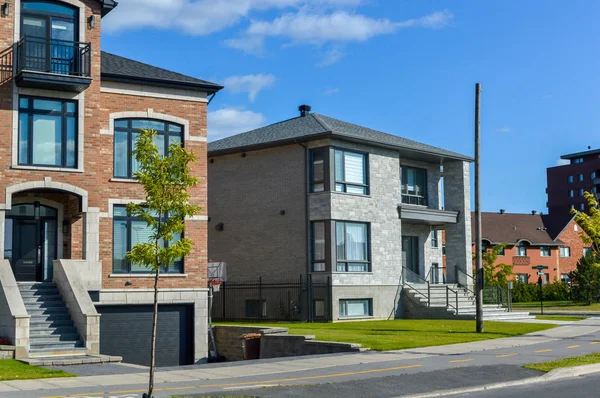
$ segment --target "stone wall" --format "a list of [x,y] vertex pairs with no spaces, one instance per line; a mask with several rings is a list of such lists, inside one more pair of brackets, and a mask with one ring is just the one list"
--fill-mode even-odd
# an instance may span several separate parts
[[214,331],[215,339],[219,356],[225,357],[227,361],[239,361],[244,359],[243,346],[243,335],[251,333],[257,333],[261,335],[260,340],[260,358],[273,358],[337,353],[344,352],[355,352],[361,350],[361,345],[357,344],[340,342],[330,342],[314,340],[314,336],[293,335],[289,335],[287,328],[251,326],[231,326],[221,325],[214,327]]
[[16,346],[1,345],[0,346],[0,360],[7,359],[14,359],[15,357]]

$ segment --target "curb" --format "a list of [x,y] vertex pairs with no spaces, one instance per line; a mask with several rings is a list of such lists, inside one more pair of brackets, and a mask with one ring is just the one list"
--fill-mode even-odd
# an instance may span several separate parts
[[428,398],[439,397],[478,392],[532,384],[544,382],[549,382],[566,378],[576,377],[600,372],[600,364],[592,364],[566,368],[559,368],[541,376],[506,382],[497,383],[480,386],[444,391],[436,391],[427,393],[395,397],[414,398]]

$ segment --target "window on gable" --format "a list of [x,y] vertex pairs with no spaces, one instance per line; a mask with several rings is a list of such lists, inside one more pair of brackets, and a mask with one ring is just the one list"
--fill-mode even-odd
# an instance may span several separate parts
[[402,198],[402,203],[416,205],[427,206],[427,170],[423,169],[402,166],[401,194]]
[[77,168],[77,102],[68,100],[39,98],[21,96],[19,100],[19,128],[18,151],[18,165],[71,168]]
[[334,166],[335,172],[335,191],[359,194],[368,195],[368,181],[367,177],[368,171],[367,161],[368,157],[364,154],[336,149],[335,154]]
[[133,178],[134,174],[138,169],[139,166],[133,155],[133,151],[141,129],[150,129],[156,131],[155,143],[158,147],[159,153],[165,156],[168,155],[168,149],[170,145],[182,145],[183,141],[183,126],[176,124],[157,120],[145,119],[122,119],[115,120],[114,129],[114,177],[121,178]]
[[[131,251],[132,247],[139,243],[149,242],[152,237],[153,231],[144,220],[128,215],[125,205],[115,205],[113,208],[113,273],[150,273],[150,269],[143,266],[133,264],[127,259],[126,254]],[[183,272],[183,259],[180,259],[166,269],[161,267],[161,273],[179,273]],[[170,244],[172,244],[181,238],[181,234],[176,234]],[[167,247],[167,242],[164,246]]]

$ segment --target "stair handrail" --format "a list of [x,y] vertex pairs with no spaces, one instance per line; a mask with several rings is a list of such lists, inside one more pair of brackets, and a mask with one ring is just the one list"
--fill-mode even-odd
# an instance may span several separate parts
[[[409,269],[404,266],[402,266],[403,285],[409,286],[413,290],[427,299],[427,306],[430,307],[430,285],[428,281],[413,271]],[[419,280],[423,281],[427,286],[427,295],[426,295],[418,289],[412,284],[406,281],[408,278],[406,276],[407,273],[412,276],[414,276]]]
[[[426,277],[424,278],[428,281],[431,281],[432,284],[445,284],[446,282],[446,276],[444,271],[445,271],[447,267],[435,267],[431,266],[429,270]],[[442,280],[437,282],[432,281],[433,277],[433,271],[437,272],[442,271]]]
[[466,286],[462,286],[459,282],[459,278],[458,276],[460,272],[472,280],[473,284],[474,287],[475,285],[475,278],[456,266],[455,268],[456,270],[456,279],[457,285],[461,287],[474,296],[475,296],[475,292],[468,287],[468,283]]
[[[456,311],[456,315],[458,315],[459,309],[459,301],[458,290],[455,290],[446,285],[446,307],[448,308],[452,308]],[[450,305],[450,292],[454,293],[455,297],[455,306]]]

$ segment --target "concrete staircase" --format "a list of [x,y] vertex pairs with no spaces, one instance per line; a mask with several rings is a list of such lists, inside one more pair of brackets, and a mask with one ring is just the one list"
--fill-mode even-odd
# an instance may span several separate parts
[[[405,284],[403,290],[403,295],[408,301],[405,305],[405,312],[410,318],[449,319],[475,319],[476,313],[476,308],[475,299],[472,293],[466,289],[454,284],[431,284],[428,291],[427,284]],[[516,321],[536,318],[527,312],[508,312],[507,308],[494,304],[484,304],[484,320],[495,321]]]
[[31,316],[30,323],[30,358],[82,355],[86,355],[86,349],[80,337],[55,283],[22,283],[18,284],[27,312]]

